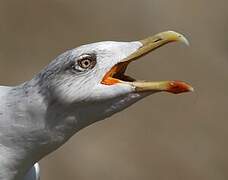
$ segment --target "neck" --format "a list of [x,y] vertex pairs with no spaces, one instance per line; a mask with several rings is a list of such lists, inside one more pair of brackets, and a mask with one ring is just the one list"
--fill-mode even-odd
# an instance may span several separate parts
[[56,102],[52,101],[47,101],[45,95],[40,90],[39,85],[37,85],[36,81],[33,80],[16,87],[6,88],[0,87],[0,100],[1,98],[0,107],[0,180],[8,180],[21,179],[34,163],[38,161],[43,157],[56,149],[64,143],[77,131],[82,128],[77,125],[76,116],[71,116],[60,112],[63,112],[64,107]]

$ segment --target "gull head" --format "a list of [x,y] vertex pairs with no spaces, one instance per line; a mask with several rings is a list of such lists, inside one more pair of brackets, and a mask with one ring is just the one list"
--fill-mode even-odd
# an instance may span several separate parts
[[143,56],[156,49],[166,44],[173,42],[181,42],[187,45],[189,44],[186,38],[182,35],[173,31],[166,31],[139,41],[125,42],[106,41],[84,45],[68,51],[59,56],[43,70],[39,76],[42,85],[45,90],[45,94],[48,95],[48,101],[57,102],[66,107],[71,107],[72,111],[80,112],[79,118],[90,119],[94,121],[100,120],[122,110],[141,99],[154,93],[161,92],[167,92],[176,94],[193,91],[193,88],[188,84],[182,81],[170,80],[158,82],[137,80],[133,77],[128,76],[126,73],[127,68],[129,64],[137,60],[141,60]]

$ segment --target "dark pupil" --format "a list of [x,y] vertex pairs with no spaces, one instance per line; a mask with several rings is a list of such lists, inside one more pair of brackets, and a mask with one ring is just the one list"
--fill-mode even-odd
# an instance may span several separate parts
[[85,66],[88,66],[89,65],[89,61],[87,60],[85,60],[84,63]]

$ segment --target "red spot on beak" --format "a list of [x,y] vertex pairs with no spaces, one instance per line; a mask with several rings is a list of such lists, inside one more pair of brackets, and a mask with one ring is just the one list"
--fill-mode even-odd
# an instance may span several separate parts
[[167,89],[167,93],[168,92],[176,94],[187,92],[191,92],[195,90],[188,84],[184,82],[178,81],[171,81],[170,80],[169,85]]

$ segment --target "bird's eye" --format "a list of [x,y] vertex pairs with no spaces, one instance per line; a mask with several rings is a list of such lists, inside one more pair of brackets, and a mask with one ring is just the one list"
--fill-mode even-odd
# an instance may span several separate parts
[[90,59],[83,59],[78,62],[80,67],[86,69],[90,67],[92,62]]
[[96,57],[93,55],[85,55],[83,56],[78,60],[78,64],[81,68],[86,69],[91,69],[95,66],[96,62]]
[[84,71],[90,69],[92,69],[96,64],[96,56],[92,54],[85,54],[81,56],[75,60],[75,62],[72,67],[73,69],[73,70],[77,71],[81,72],[79,71]]

